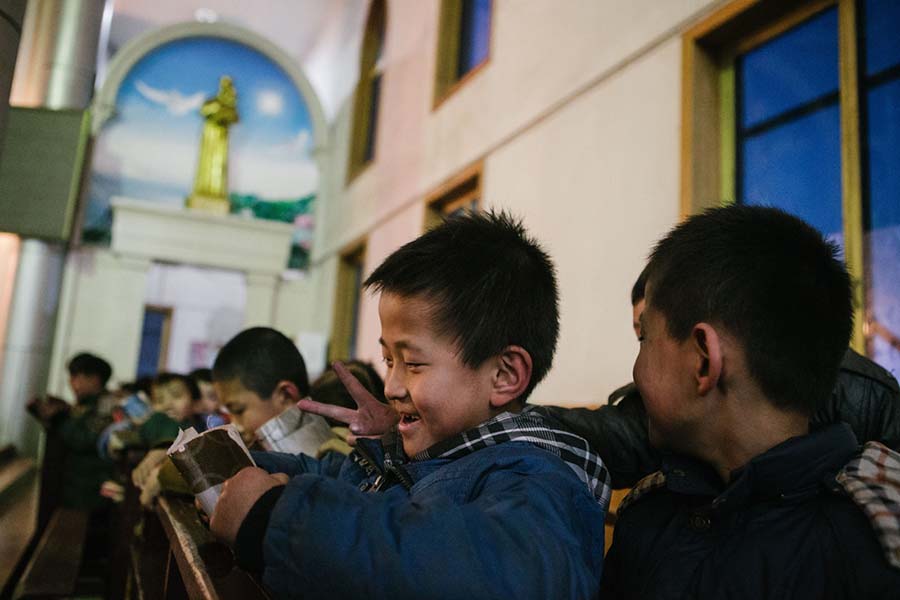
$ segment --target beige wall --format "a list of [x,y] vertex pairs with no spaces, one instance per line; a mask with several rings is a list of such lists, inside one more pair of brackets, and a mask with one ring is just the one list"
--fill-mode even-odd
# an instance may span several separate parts
[[[523,217],[529,229],[545,244],[557,263],[561,290],[561,338],[553,371],[532,399],[544,403],[585,404],[601,402],[610,391],[628,380],[637,346],[630,327],[629,291],[651,246],[678,218],[679,170],[681,32],[720,3],[707,0],[495,0],[490,63],[434,111],[432,105],[439,2],[392,0],[389,5],[387,45],[375,161],[349,185],[345,186],[350,110],[346,102],[332,126],[331,170],[324,176],[329,205],[323,208],[314,259],[317,272],[333,273],[336,253],[367,237],[366,272],[370,272],[386,255],[422,231],[424,198],[436,187],[476,161],[483,161],[483,199],[485,206],[506,208]],[[376,298],[363,298],[357,351],[361,356],[379,359]],[[334,280],[319,274],[320,296],[333,303]]]

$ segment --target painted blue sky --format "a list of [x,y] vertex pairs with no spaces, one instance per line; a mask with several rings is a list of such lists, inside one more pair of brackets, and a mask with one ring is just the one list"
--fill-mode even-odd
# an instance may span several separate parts
[[[191,192],[203,120],[198,111],[205,100],[215,95],[221,75],[231,75],[237,92],[240,122],[230,128],[229,190],[241,194],[252,194],[268,200],[294,199],[314,193],[318,182],[318,173],[312,155],[311,123],[306,103],[286,73],[266,56],[240,43],[208,37],[177,40],[153,50],[137,63],[122,82],[117,98],[116,117],[108,123],[99,136],[92,166],[95,173],[107,181],[115,181],[118,194],[175,202]],[[152,190],[158,190],[158,198],[145,197]]]
[[116,100],[123,119],[141,119],[171,129],[182,129],[190,123],[201,123],[198,111],[202,102],[216,93],[220,76],[225,73],[232,76],[237,93],[241,122],[232,128],[232,139],[235,145],[250,142],[276,144],[288,142],[302,132],[312,130],[306,105],[287,75],[277,65],[261,54],[241,44],[216,38],[191,38],[170,43],[151,52],[134,67],[124,80]]

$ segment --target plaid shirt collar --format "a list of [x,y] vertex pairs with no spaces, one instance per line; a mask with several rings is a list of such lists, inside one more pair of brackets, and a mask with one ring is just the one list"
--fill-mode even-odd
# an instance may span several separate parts
[[608,507],[611,491],[609,473],[599,456],[593,452],[586,441],[573,433],[552,427],[550,422],[539,412],[529,406],[519,413],[504,412],[474,428],[436,444],[414,456],[413,461],[422,461],[432,459],[457,459],[484,448],[511,441],[526,442],[552,453],[562,459],[588,487],[596,499],[604,508]]
[[878,442],[870,441],[865,444],[862,452],[848,463],[836,477],[837,484],[859,507],[868,517],[878,538],[888,562],[895,568],[900,569],[900,454]]

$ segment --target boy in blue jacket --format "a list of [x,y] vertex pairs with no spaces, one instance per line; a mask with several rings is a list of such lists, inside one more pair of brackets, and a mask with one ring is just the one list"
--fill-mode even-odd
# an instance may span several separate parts
[[255,454],[259,468],[246,468],[226,483],[211,522],[213,533],[234,545],[239,564],[262,573],[264,582],[277,597],[474,598],[596,598],[602,569],[604,516],[609,494],[607,471],[583,439],[560,429],[550,418],[524,406],[526,398],[550,368],[558,334],[558,305],[555,275],[550,258],[508,215],[470,214],[453,218],[396,251],[373,272],[364,285],[380,292],[381,348],[387,368],[384,393],[391,407],[383,408],[337,367],[360,406],[360,413],[330,406],[328,417],[347,410],[353,432],[360,435],[379,430],[385,419],[397,425],[382,440],[359,438],[355,452],[341,463],[281,454]]

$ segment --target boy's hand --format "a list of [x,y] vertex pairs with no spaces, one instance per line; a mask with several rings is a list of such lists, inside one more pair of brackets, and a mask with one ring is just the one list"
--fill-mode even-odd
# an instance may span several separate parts
[[246,467],[224,483],[220,496],[210,520],[210,529],[217,538],[233,546],[241,525],[252,507],[260,497],[273,487],[286,484],[289,480],[288,476],[282,473],[272,475],[257,467]]
[[321,403],[308,398],[301,399],[296,405],[302,410],[317,414],[348,424],[351,432],[355,436],[379,436],[390,430],[399,421],[399,415],[389,406],[378,401],[344,366],[341,362],[334,362],[334,370],[358,406],[358,411],[338,406]]
[[156,475],[154,471],[162,462],[167,456],[166,449],[151,449],[145,456],[139,464],[133,469],[131,474],[133,484],[137,487],[142,489],[149,481],[152,474],[155,479]]

